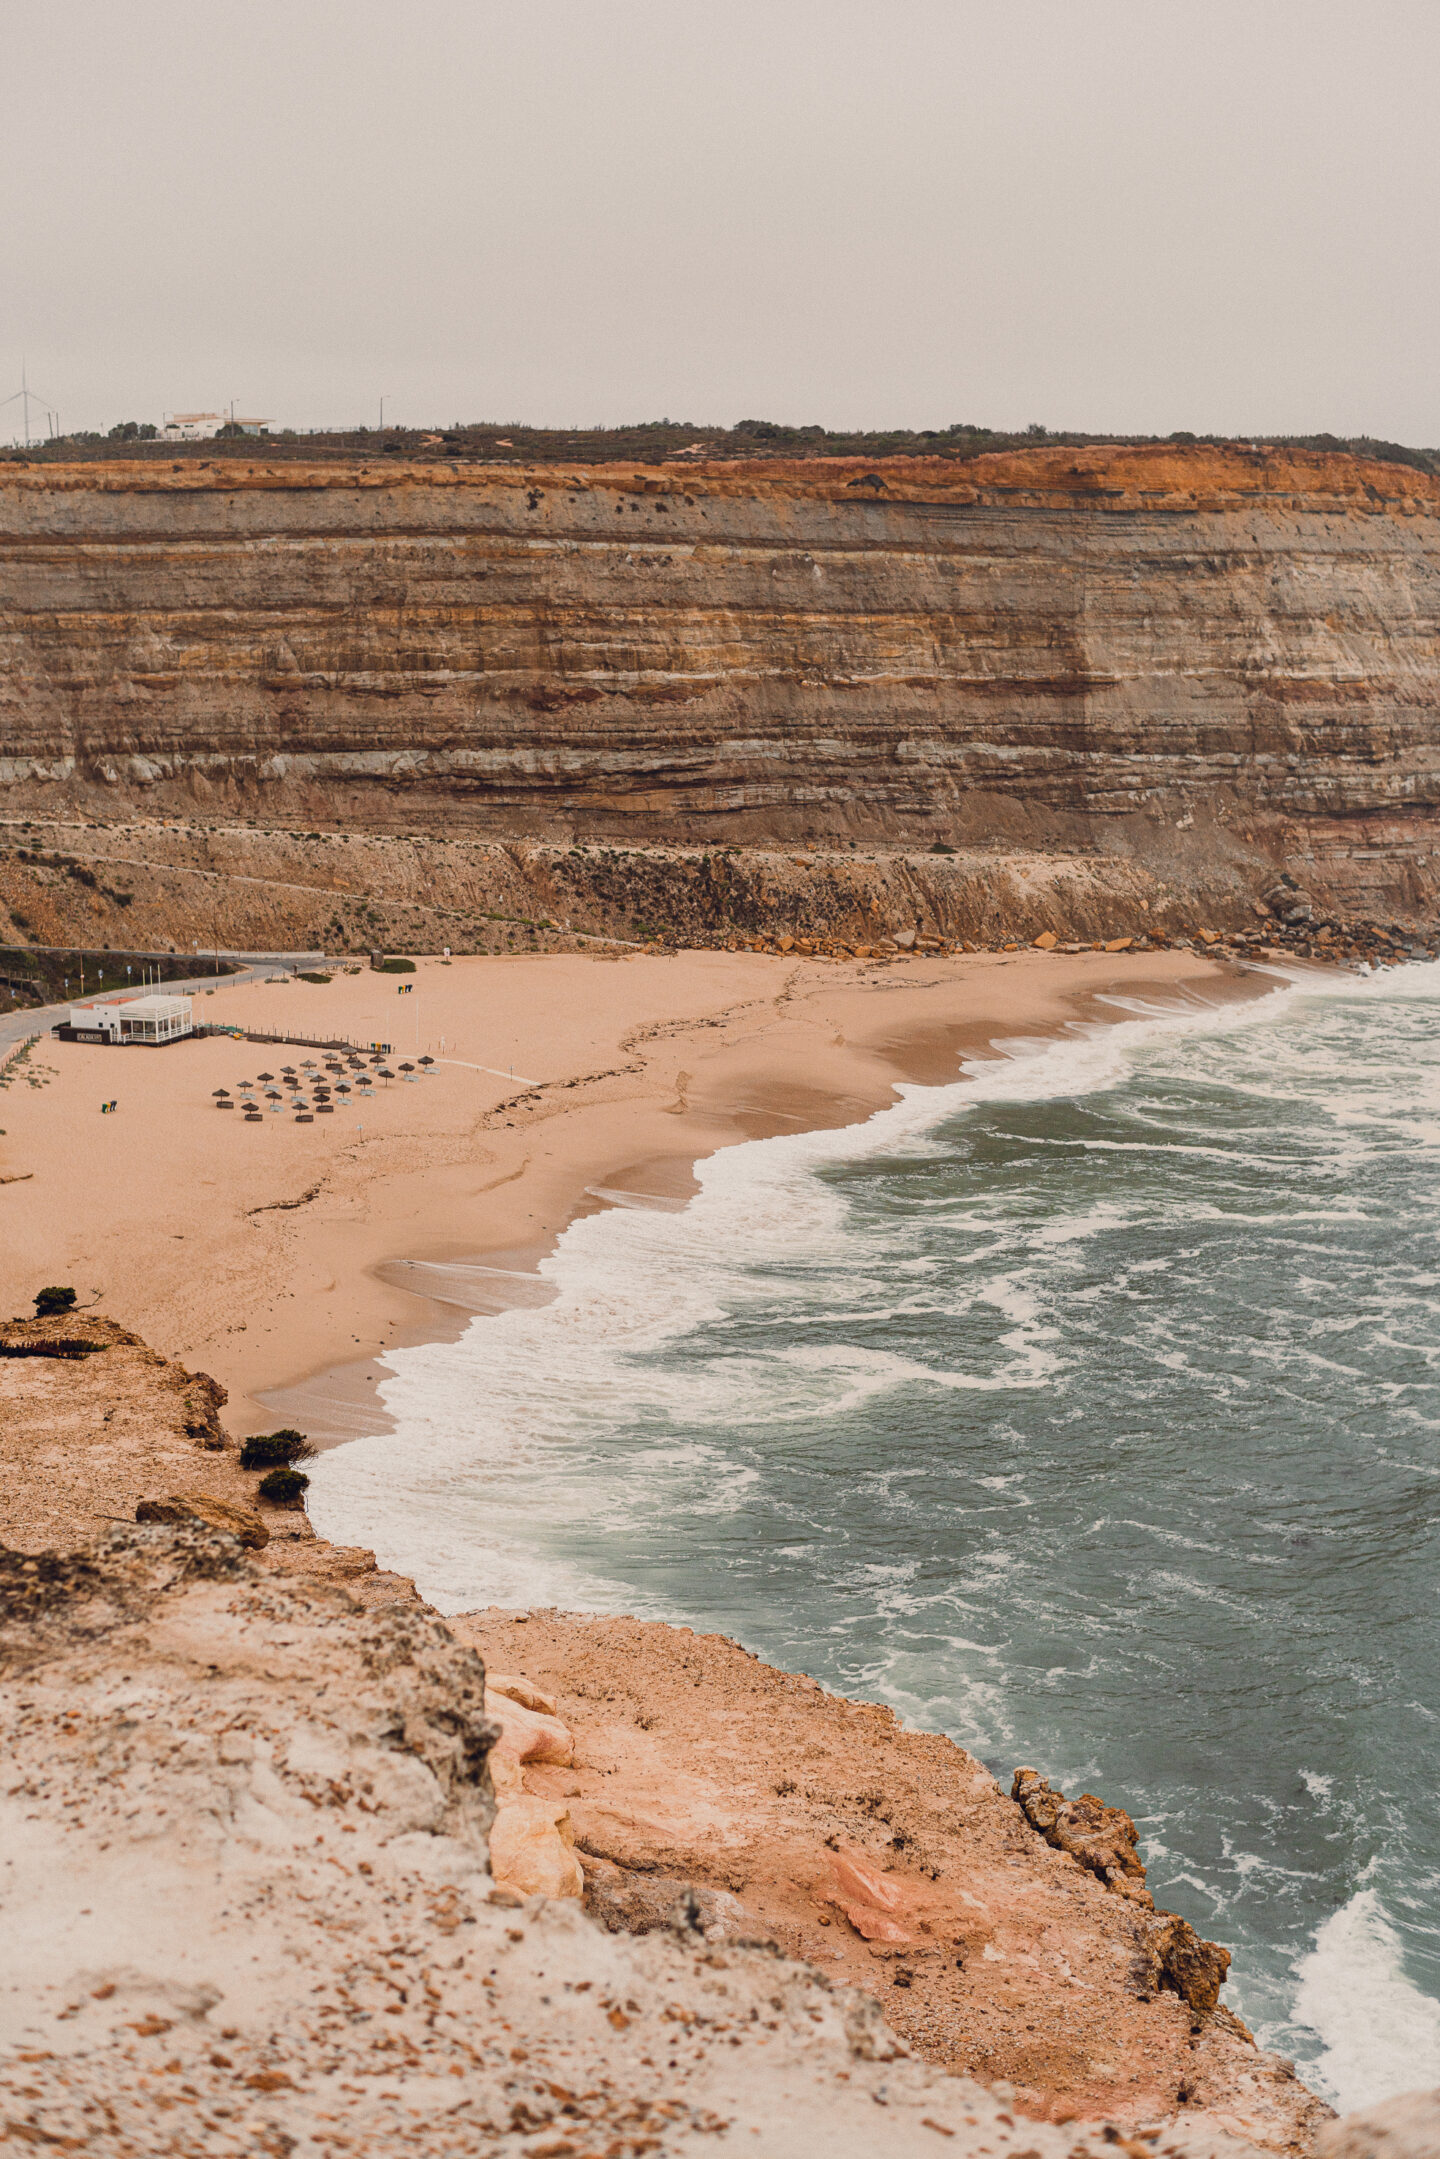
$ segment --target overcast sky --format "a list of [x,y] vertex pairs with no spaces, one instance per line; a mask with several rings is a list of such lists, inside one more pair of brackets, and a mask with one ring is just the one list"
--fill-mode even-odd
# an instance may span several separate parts
[[0,397],[19,386],[21,362],[67,429],[227,404],[298,427],[395,421],[526,420],[543,424],[762,417],[835,426],[1029,425],[1124,431],[1357,431],[1440,444],[1440,0],[24,0],[2,0],[0,36]]

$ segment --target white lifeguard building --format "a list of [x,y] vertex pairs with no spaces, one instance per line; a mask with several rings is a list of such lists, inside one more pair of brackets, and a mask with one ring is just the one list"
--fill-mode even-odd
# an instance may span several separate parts
[[65,1039],[113,1044],[164,1045],[193,1033],[192,999],[185,995],[152,992],[103,998],[70,1006],[68,1021],[56,1030]]

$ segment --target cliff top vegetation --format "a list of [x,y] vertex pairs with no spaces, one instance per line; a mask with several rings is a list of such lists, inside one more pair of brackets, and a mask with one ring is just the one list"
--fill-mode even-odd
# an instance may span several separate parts
[[154,439],[154,432],[131,420],[102,433],[80,432],[23,448],[0,449],[0,457],[52,463],[106,459],[254,459],[263,446],[264,458],[345,459],[382,454],[414,459],[518,464],[601,464],[614,461],[653,463],[730,460],[925,457],[964,461],[1006,450],[1199,444],[1347,453],[1440,475],[1440,448],[1418,448],[1364,435],[1343,438],[1332,434],[1230,436],[1181,430],[1167,436],[1052,430],[1039,423],[1011,432],[968,422],[927,429],[837,430],[748,418],[726,428],[664,419],[605,428],[545,429],[518,422],[456,422],[447,427],[281,431],[258,438],[228,429],[215,437],[182,443]]

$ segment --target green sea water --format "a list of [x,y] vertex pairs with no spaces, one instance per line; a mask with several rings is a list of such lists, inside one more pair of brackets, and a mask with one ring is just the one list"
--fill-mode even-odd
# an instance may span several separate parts
[[950,1087],[915,1089],[864,1128],[744,1145],[703,1164],[701,1195],[681,1212],[635,1205],[577,1223],[547,1263],[555,1301],[475,1322],[459,1341],[393,1354],[385,1398],[397,1431],[336,1449],[317,1464],[313,1512],[323,1533],[373,1546],[447,1610],[493,1602],[639,1611],[729,1632],[769,1659],[954,1736],[1004,1778],[1026,1761],[1069,1791],[1091,1788],[1136,1816],[1156,1897],[1236,1952],[1227,2000],[1320,2090],[1346,2107],[1440,2078],[1440,965],[1278,991],[1250,1007],[1117,1007],[1114,1026],[1012,1045]]

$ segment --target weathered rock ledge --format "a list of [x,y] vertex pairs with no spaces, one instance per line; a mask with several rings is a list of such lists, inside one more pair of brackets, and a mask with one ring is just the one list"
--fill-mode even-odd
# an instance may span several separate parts
[[[180,1495],[254,1513],[258,1477],[243,1473],[218,1417],[227,1397],[216,1381],[152,1352],[139,1337],[93,1311],[75,1311],[61,1317],[0,1322],[0,1546],[31,1554],[88,1543],[110,1524],[134,1524],[139,1505]],[[337,1547],[317,1537],[303,1511],[265,1507],[258,1564],[263,1570],[302,1573],[346,1586],[362,1604],[422,1606],[411,1581],[376,1568],[373,1552]]]
[[[23,2146],[129,2154],[528,2153],[532,2159],[713,2149],[727,2135],[762,2155],[912,2153],[929,2147],[1064,2159],[1085,2150],[1085,2130],[1026,2121],[998,2094],[916,2063],[869,1999],[768,1948],[709,1940],[687,1923],[640,1941],[608,1935],[575,1904],[492,1891],[486,1857],[491,1743],[480,1660],[424,1611],[366,1612],[334,1585],[260,1572],[232,1536],[199,1526],[128,1528],[68,1555],[0,1554],[0,1717],[10,1781],[0,1804],[6,1966],[0,1984],[0,2087],[8,2137]],[[1196,2112],[1152,2140],[1171,2159],[1238,2159],[1245,2149],[1214,2116]]]
[[[450,1630],[501,1673],[524,1673],[541,1718],[492,1693],[511,1758],[496,1775],[502,1798],[521,1790],[563,1822],[584,1866],[584,1901],[609,1928],[642,1933],[661,1924],[686,1886],[699,1885],[701,1922],[718,1939],[753,1930],[881,2001],[888,2021],[922,2059],[1006,2085],[1031,2117],[1063,2121],[1102,2115],[1133,2128],[1198,2112],[1269,2148],[1303,2152],[1329,2111],[1216,2000],[1230,1958],[1174,1915],[1155,1912],[1131,1845],[1130,1895],[1117,1895],[1097,1865],[1050,1846],[979,1762],[941,1736],[905,1730],[887,1708],[830,1696],[811,1679],[771,1669],[732,1641],[658,1623],[541,1612],[453,1617]],[[527,1746],[533,1726],[555,1720],[571,1744]],[[1112,1851],[1130,1818],[1107,1808],[1103,1830]]]

